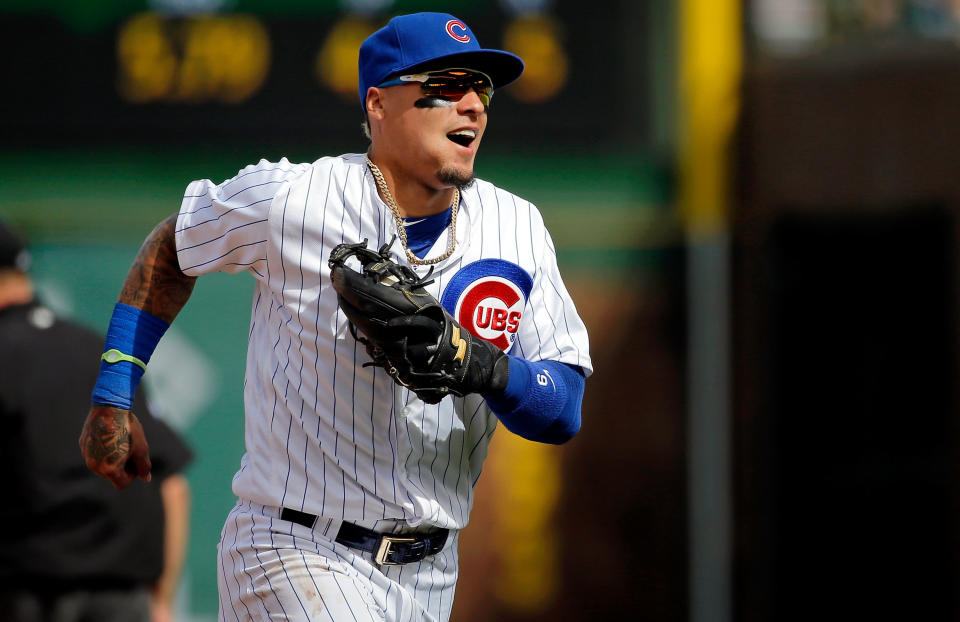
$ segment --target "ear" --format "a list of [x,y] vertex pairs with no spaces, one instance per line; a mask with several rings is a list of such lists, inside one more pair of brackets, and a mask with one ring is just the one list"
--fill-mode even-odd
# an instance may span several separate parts
[[376,87],[369,87],[366,95],[365,104],[365,108],[368,119],[373,119],[382,120],[384,115],[384,106],[382,90]]

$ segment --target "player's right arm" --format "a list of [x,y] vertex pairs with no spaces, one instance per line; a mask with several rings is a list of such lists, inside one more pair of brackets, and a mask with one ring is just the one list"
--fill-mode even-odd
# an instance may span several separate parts
[[90,469],[109,480],[118,488],[125,488],[137,477],[148,480],[150,471],[149,451],[139,422],[130,410],[132,397],[149,358],[164,332],[189,299],[197,276],[212,272],[238,272],[246,270],[263,279],[266,263],[266,245],[269,234],[269,213],[274,200],[283,193],[288,181],[310,170],[310,164],[293,164],[284,158],[277,162],[264,160],[244,168],[234,177],[217,184],[208,179],[192,181],[187,187],[178,213],[159,224],[146,239],[128,274],[112,316],[91,409],[80,439],[81,451]]
[[186,275],[181,270],[178,262],[175,235],[177,216],[175,213],[155,227],[143,244],[127,275],[118,302],[141,309],[163,320],[167,323],[171,323],[190,297],[196,281],[196,277]]
[[[105,357],[91,407],[79,440],[81,451],[89,469],[110,481],[116,488],[126,488],[137,477],[150,481],[149,448],[140,423],[128,406],[143,370],[137,368],[145,363],[167,325],[171,323],[190,297],[196,278],[183,273],[178,263],[175,238],[177,216],[173,215],[162,222],[147,237],[129,271],[121,292],[108,335],[106,356],[113,351],[138,361],[121,360],[115,364]],[[110,349],[111,343],[128,345]]]

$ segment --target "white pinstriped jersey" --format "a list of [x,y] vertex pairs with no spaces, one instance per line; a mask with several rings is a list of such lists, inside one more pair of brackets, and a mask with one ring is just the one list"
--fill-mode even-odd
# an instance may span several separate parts
[[[397,230],[390,209],[381,201],[361,153],[301,163],[259,161],[218,186],[209,180],[193,181],[187,188],[178,219],[176,238],[180,266],[186,274],[195,276],[216,271],[248,271],[256,277],[244,384],[246,452],[232,484],[236,496],[269,506],[284,506],[323,516],[347,520],[391,519],[457,529],[467,524],[474,488],[497,421],[479,395],[448,399],[428,406],[377,368],[361,366],[370,358],[351,335],[329,279],[328,257],[333,246],[367,239],[373,249],[390,240]],[[461,193],[454,254],[436,266],[428,290],[464,323],[514,354],[530,360],[552,359],[591,370],[586,330],[559,276],[553,244],[535,206],[481,179]],[[439,255],[447,248],[449,231],[441,235],[426,257]],[[397,242],[392,250],[398,262],[408,265]],[[427,268],[413,268],[422,276]]]

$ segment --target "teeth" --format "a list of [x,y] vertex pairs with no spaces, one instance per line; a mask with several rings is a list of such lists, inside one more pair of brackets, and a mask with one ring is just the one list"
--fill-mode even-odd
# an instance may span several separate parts
[[476,138],[476,131],[471,129],[464,129],[451,133],[454,135],[467,136],[471,138]]

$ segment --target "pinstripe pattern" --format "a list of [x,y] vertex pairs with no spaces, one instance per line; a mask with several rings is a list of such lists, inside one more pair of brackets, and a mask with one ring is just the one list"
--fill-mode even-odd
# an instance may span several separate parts
[[[279,509],[241,500],[229,514],[224,526],[218,553],[218,584],[220,595],[219,621],[225,622],[247,620],[288,620],[294,622],[351,622],[362,621],[411,622],[448,620],[452,606],[457,574],[456,541],[451,542],[433,560],[401,566],[379,567],[371,561],[369,554],[361,554],[332,540],[341,522],[336,519],[321,519],[313,530],[279,519]],[[363,525],[393,532],[401,525],[397,520],[385,523],[369,522]]]
[[[306,578],[318,580],[301,561],[331,554],[304,546],[299,537],[287,547],[263,540],[261,519],[251,519],[256,503],[269,508],[284,506],[333,519],[365,523],[381,521],[459,529],[467,524],[475,486],[497,421],[479,395],[446,399],[436,405],[425,404],[378,369],[361,367],[369,359],[350,334],[331,287],[326,259],[335,245],[365,239],[375,248],[395,234],[395,223],[379,197],[362,155],[352,154],[303,164],[259,162],[219,185],[207,180],[194,181],[186,190],[177,224],[178,259],[186,274],[247,271],[256,278],[244,388],[247,449],[233,483],[233,491],[248,506],[242,521],[236,509],[224,530],[220,562],[221,588],[240,595],[223,604],[221,618],[238,620],[281,615],[300,620],[292,611],[308,608],[299,589],[293,590],[300,600],[274,596],[279,584],[306,586]],[[591,369],[586,332],[559,275],[553,244],[534,205],[480,180],[462,193],[455,253],[436,267],[429,290],[437,299],[458,269],[480,259],[499,258],[518,264],[533,277],[533,287],[511,352],[531,360],[553,359]],[[451,603],[456,571],[456,550],[449,547],[432,561],[388,570],[385,575],[405,585],[410,574],[423,585],[435,585],[426,576],[453,574],[448,588],[413,589],[420,603],[443,621]],[[385,592],[383,602],[392,607],[411,607],[396,587]],[[343,597],[348,609],[369,605],[369,598]],[[427,255],[438,255],[448,246],[445,231]]]

